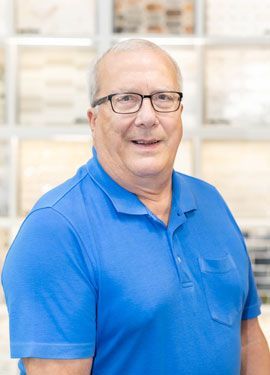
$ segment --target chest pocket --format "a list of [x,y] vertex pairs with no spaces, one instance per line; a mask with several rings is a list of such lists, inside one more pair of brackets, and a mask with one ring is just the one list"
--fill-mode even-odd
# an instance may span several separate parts
[[231,256],[228,254],[222,258],[217,259],[199,258],[200,269],[202,275],[203,285],[207,302],[212,319],[224,324],[230,326],[234,323],[235,319],[240,313],[242,309],[242,298],[243,294],[239,277],[235,264]]

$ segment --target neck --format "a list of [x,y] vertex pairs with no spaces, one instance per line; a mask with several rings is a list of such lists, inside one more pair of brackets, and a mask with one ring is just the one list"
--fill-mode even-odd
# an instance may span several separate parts
[[172,184],[170,179],[166,185],[161,190],[157,191],[143,191],[139,194],[137,194],[138,197],[150,210],[152,212],[161,220],[167,225],[168,225],[171,208],[172,194]]
[[102,157],[98,157],[99,162],[107,174],[119,185],[136,195],[141,202],[155,215],[167,225],[168,223],[171,209],[172,195],[172,179],[173,165],[170,167],[166,166],[157,173],[139,174],[132,172],[127,168],[123,168],[115,163],[111,163],[112,158],[108,158],[108,161],[101,152]]
[[114,173],[110,173],[109,171],[106,171],[119,185],[123,187],[127,190],[135,194],[142,203],[154,214],[167,225],[168,223],[171,209],[172,193],[172,171],[167,172],[164,176],[164,174],[156,176],[135,176],[128,180],[124,179],[120,176]]

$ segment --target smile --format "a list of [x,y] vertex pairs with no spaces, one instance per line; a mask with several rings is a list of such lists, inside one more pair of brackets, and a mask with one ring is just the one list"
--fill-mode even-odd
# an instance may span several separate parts
[[156,144],[160,142],[159,140],[133,140],[132,142],[136,144],[143,145],[151,145]]

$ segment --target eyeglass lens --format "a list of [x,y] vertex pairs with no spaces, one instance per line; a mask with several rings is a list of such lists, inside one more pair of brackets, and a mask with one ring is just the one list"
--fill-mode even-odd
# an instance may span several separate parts
[[[120,113],[130,113],[137,112],[140,108],[142,104],[143,99],[144,99],[141,95],[132,93],[125,93],[123,94],[117,94],[113,95],[111,100],[112,106],[114,111]],[[180,102],[180,98],[179,93],[173,92],[160,92],[154,94],[150,96],[151,102],[155,110],[162,112],[166,112],[175,111],[179,108]]]

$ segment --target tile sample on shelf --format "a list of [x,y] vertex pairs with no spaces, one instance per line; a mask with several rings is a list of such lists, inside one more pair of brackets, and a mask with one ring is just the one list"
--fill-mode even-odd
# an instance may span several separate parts
[[[7,229],[0,227],[0,275],[2,272],[2,270],[7,251],[10,245],[10,240],[9,233],[8,229]],[[5,302],[4,297],[3,291],[2,289],[2,285],[0,285],[0,305],[4,303]]]
[[269,84],[270,70],[270,48],[266,46],[259,48],[248,48],[244,47],[236,48],[209,48],[206,52],[206,66],[205,89],[206,96],[205,123],[209,125],[213,125],[217,124],[231,126],[248,126],[265,127],[270,126],[270,88]]
[[87,124],[87,119],[86,111],[89,105],[88,92],[88,69],[95,56],[94,50],[87,48],[43,48],[39,47],[35,48],[30,47],[28,48],[21,48],[19,56],[19,74],[18,121],[20,124],[37,126],[42,125],[62,125]]
[[96,16],[96,0],[82,0],[78,1],[74,0],[49,0],[41,2],[34,0],[16,0],[15,12],[16,31],[20,34],[35,34],[59,36],[63,36],[67,37],[72,36],[89,36],[94,35],[96,26],[95,24]]
[[8,213],[8,204],[9,196],[8,192],[9,180],[9,151],[8,143],[4,141],[0,140],[0,216],[6,216]]
[[264,304],[265,303],[270,303],[270,226],[262,226],[260,227],[256,226],[254,227],[246,227],[244,230],[242,227],[242,232],[245,238],[245,240],[252,264],[258,290]]
[[154,1],[144,0],[130,0],[126,1],[120,0],[114,0],[114,32],[119,33],[134,33],[169,34],[174,34],[189,35],[194,33],[195,25],[195,5],[194,0],[158,0]]
[[25,216],[40,197],[45,193],[74,175],[79,167],[90,159],[92,154],[90,136],[89,132],[89,138],[85,137],[85,141],[70,141],[65,139],[53,140],[24,140],[20,141],[18,163],[19,167],[19,183],[18,187],[19,197],[19,216]]
[[182,140],[178,149],[176,156],[174,165],[174,169],[178,172],[185,173],[183,174],[193,175],[193,150],[192,146],[193,146],[191,141],[184,141]]
[[202,144],[202,152],[201,156],[202,164],[202,178],[217,187],[225,199],[237,219],[257,219],[270,220],[270,158],[270,141],[204,141]]
[[4,123],[5,121],[5,89],[4,84],[5,86],[4,77],[4,52],[2,48],[0,48],[0,125]]
[[218,0],[220,1],[212,0],[206,0],[205,5],[206,21],[205,19],[207,35],[218,36],[257,36],[270,35],[270,4],[269,0],[260,0],[259,2],[256,0]]
[[0,36],[5,34],[7,30],[6,29],[6,14],[7,14],[6,10],[7,4],[7,0],[0,0]]
[[191,48],[187,48],[181,47],[182,48],[172,47],[165,47],[164,49],[174,58],[178,65],[180,69],[183,80],[183,85],[182,89],[183,93],[183,102],[184,109],[182,113],[183,125],[186,129],[186,127],[190,128],[196,126],[197,106],[197,84],[199,77],[198,78],[197,59],[197,55],[195,50]]

